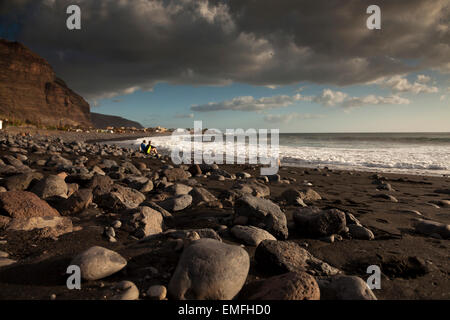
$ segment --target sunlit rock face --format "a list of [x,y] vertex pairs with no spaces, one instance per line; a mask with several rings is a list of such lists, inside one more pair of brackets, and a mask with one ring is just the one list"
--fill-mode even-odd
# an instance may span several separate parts
[[91,126],[90,109],[89,104],[80,96],[67,87],[63,80],[57,78],[52,68],[46,60],[37,55],[20,43],[0,39],[0,118],[12,121],[29,122],[33,124],[40,124],[48,126],[78,126],[87,127]]

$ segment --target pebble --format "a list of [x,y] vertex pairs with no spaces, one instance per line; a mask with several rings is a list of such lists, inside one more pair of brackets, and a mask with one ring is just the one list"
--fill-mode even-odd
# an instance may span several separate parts
[[350,225],[348,226],[350,234],[351,234],[353,238],[363,240],[372,240],[374,239],[374,235],[372,231],[367,228],[354,224],[356,225]]
[[113,295],[112,300],[138,300],[139,298],[139,291],[138,289],[134,283],[129,281],[121,281],[111,288],[117,292]]
[[152,285],[147,291],[147,296],[152,299],[159,300],[164,300],[166,297],[167,293],[167,289],[165,286],[159,285]]

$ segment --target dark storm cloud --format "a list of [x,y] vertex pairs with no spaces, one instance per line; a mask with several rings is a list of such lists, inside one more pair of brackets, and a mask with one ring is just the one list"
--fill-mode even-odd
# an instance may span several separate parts
[[[450,40],[448,0],[374,1],[382,8],[382,30],[373,31],[366,29],[366,9],[373,1],[355,0],[343,1],[339,0],[313,1],[305,0],[199,1],[195,0],[161,1],[135,0],[47,0],[19,1],[5,0],[0,7],[0,14],[9,21],[14,20],[21,26],[18,39],[48,59],[58,73],[74,88],[89,98],[108,97],[141,89],[150,91],[156,82],[219,85],[238,82],[260,85],[279,85],[297,83],[303,81],[341,85],[363,83],[385,77],[430,68],[450,72]],[[70,31],[65,28],[66,8],[70,4],[78,4],[82,11],[82,31]]]

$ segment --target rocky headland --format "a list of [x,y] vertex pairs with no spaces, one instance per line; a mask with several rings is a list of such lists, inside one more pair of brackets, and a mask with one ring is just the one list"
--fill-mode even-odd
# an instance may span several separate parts
[[38,127],[51,128],[66,128],[75,127],[84,128],[129,127],[142,128],[140,123],[119,117],[90,112],[90,106],[86,100],[67,86],[65,82],[57,76],[48,62],[21,43],[0,39],[0,119],[14,125],[30,124]]

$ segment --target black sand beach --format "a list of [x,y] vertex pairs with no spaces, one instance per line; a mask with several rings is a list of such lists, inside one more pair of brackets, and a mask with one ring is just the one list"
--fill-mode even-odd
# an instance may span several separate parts
[[[249,183],[259,176],[259,167],[246,165],[223,165],[219,168],[237,179],[219,178],[215,174],[194,176],[186,179],[163,179],[170,167],[170,159],[131,158],[132,153],[96,155],[82,152],[86,147],[41,153],[33,149],[24,150],[11,149],[3,137],[0,156],[7,162],[7,156],[26,155],[25,165],[44,176],[67,172],[66,183],[78,183],[79,190],[92,187],[92,179],[51,164],[39,165],[36,160],[48,159],[57,154],[74,163],[84,156],[84,165],[90,172],[96,166],[113,178],[115,184],[132,186],[128,176],[137,175],[106,168],[103,160],[112,160],[117,163],[130,162],[140,169],[141,175],[154,181],[152,190],[143,193],[146,199],[139,206],[162,203],[173,196],[170,190],[172,183],[205,188],[216,197],[216,201],[191,204],[179,211],[172,211],[163,218],[162,233],[144,238],[136,236],[134,228],[116,228],[113,243],[105,235],[105,230],[118,220],[125,226],[133,210],[127,209],[109,208],[103,204],[90,204],[76,213],[66,212],[63,216],[70,219],[73,225],[71,232],[49,237],[38,229],[27,231],[15,231],[8,229],[6,222],[0,229],[0,250],[17,262],[0,268],[0,299],[111,299],[117,293],[110,287],[124,280],[133,282],[138,289],[140,299],[148,299],[147,291],[153,284],[168,287],[183,250],[183,236],[171,236],[171,230],[188,230],[211,229],[227,244],[238,246],[244,244],[229,231],[236,223],[236,200],[227,193],[240,183]],[[357,276],[365,280],[370,276],[365,272],[369,265],[378,265],[382,272],[381,289],[373,289],[377,299],[450,299],[449,240],[438,234],[419,234],[414,226],[418,219],[432,220],[446,224],[450,223],[449,178],[404,175],[289,167],[282,167],[279,172],[280,181],[258,182],[271,191],[266,198],[278,205],[287,217],[288,238],[276,241],[294,242],[319,259],[349,276]],[[311,187],[322,199],[305,201],[308,206],[323,209],[338,209],[347,214],[352,214],[362,225],[373,233],[374,240],[356,239],[348,232],[322,237],[305,235],[294,222],[293,216],[300,207],[287,201],[281,194],[291,188],[301,191]],[[68,290],[66,269],[73,257],[93,246],[99,246],[113,250],[126,259],[127,266],[110,276],[97,280],[83,281],[81,290]],[[245,244],[244,248],[250,258],[250,269],[243,288],[237,298],[250,299],[247,287],[252,283],[275,276],[281,272],[265,265],[263,258],[255,257],[256,246]],[[65,141],[75,140],[71,134],[50,132],[53,139],[57,136]],[[56,208],[64,208],[64,200],[52,198],[46,201]],[[2,171],[2,183],[7,193],[7,179],[16,175]],[[318,280],[325,277],[312,270],[305,270]],[[239,178],[242,172],[248,173],[251,178]],[[32,190],[36,180],[24,189]],[[3,207],[0,215],[9,216]],[[85,140],[100,139],[86,135]],[[17,136],[17,142],[25,138]],[[321,297],[325,298],[321,287]]]

